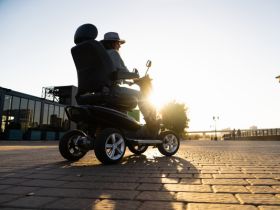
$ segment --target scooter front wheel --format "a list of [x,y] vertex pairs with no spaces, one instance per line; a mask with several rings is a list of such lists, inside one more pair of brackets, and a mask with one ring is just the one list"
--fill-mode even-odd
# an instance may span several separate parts
[[61,155],[66,159],[70,161],[76,161],[80,159],[86,154],[88,150],[85,150],[79,147],[78,144],[79,139],[86,136],[87,135],[83,132],[79,130],[74,130],[67,132],[61,139],[59,143],[59,150]]
[[147,150],[148,146],[146,145],[128,145],[129,150],[133,153],[137,155],[139,155],[143,153]]
[[178,150],[180,145],[180,141],[179,138],[174,132],[170,131],[165,131],[167,132],[163,132],[160,136],[163,141],[163,143],[159,145],[158,144],[158,149],[160,153],[166,156],[171,156],[175,154]]
[[95,154],[98,160],[104,164],[113,164],[118,162],[121,160],[125,153],[126,147],[125,140],[121,132],[118,130],[114,128],[107,128],[98,133],[98,134],[94,142],[94,146]]

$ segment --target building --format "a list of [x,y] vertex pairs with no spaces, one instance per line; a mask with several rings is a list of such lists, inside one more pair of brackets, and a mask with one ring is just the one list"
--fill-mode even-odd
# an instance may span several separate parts
[[64,132],[75,126],[69,122],[69,121],[64,110],[65,106],[70,105],[76,105],[75,96],[78,88],[74,86],[61,86],[59,87],[43,88],[42,98],[11,90],[6,88],[0,87],[0,115],[1,119],[0,124],[1,129],[0,132],[0,139],[13,140],[19,140],[23,139],[28,140],[48,140],[59,139]]
[[[69,121],[65,112],[64,108],[69,105],[77,105],[75,98],[77,91],[77,87],[73,86],[58,86],[56,87],[44,87],[42,93],[42,97],[38,97],[19,92],[6,88],[0,87],[0,119],[1,117],[0,126],[1,127],[0,134],[0,140],[59,140],[63,134],[70,129],[76,128],[75,123]],[[127,113],[138,121],[140,121],[140,114],[139,110],[133,110]]]

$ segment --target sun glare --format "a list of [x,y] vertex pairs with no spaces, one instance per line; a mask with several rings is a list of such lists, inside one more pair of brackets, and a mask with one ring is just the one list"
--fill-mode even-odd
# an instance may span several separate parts
[[183,101],[183,97],[182,92],[180,92],[177,90],[175,90],[175,85],[165,85],[167,84],[165,80],[165,79],[160,78],[162,79],[155,79],[153,85],[153,90],[150,95],[150,97],[149,99],[154,106],[159,110],[167,103],[175,100],[176,101],[181,102]]
[[163,94],[162,91],[158,92],[154,89],[151,94],[149,98],[150,102],[155,106],[157,110],[160,110],[169,100],[163,97],[164,92]]

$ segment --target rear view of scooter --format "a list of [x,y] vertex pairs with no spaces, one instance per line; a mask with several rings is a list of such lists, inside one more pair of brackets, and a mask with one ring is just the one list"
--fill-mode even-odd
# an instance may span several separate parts
[[[76,66],[78,79],[78,91],[76,98],[78,106],[69,106],[65,108],[68,119],[77,124],[77,129],[67,132],[62,138],[59,143],[59,151],[64,158],[71,161],[77,161],[83,157],[89,150],[94,150],[97,159],[104,164],[113,164],[119,162],[124,155],[127,146],[131,152],[137,155],[144,153],[150,145],[156,147],[164,156],[172,156],[178,151],[180,144],[180,139],[176,133],[165,128],[163,124],[158,120],[150,125],[142,125],[133,118],[128,115],[127,112],[133,110],[137,105],[140,99],[132,95],[124,95],[118,94],[120,89],[125,87],[118,86],[116,81],[123,80],[134,81],[131,83],[139,85],[142,96],[146,95],[145,91],[149,91],[151,84],[151,80],[146,72],[145,76],[140,79],[138,73],[128,73],[118,72],[114,70],[113,64],[105,49],[99,42],[94,39],[97,37],[97,28],[91,24],[84,24],[78,28],[75,34],[74,41],[76,45],[70,50]],[[150,60],[147,64],[148,70],[151,65]]]

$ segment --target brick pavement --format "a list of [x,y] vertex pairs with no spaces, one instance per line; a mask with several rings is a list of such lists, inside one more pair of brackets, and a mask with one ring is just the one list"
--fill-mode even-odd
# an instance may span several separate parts
[[136,209],[147,210],[152,209],[205,210],[209,209],[242,210],[269,210],[280,209],[280,142],[269,142],[253,141],[249,142],[219,141],[184,141],[176,156],[168,158],[163,156],[155,149],[151,148],[141,156],[135,156],[127,152],[122,162],[117,165],[103,166],[96,159],[92,151],[79,161],[72,163],[66,161],[59,155],[56,142],[0,142],[0,210],[20,209],[71,210],[86,209],[84,210],[115,209],[125,210]]

